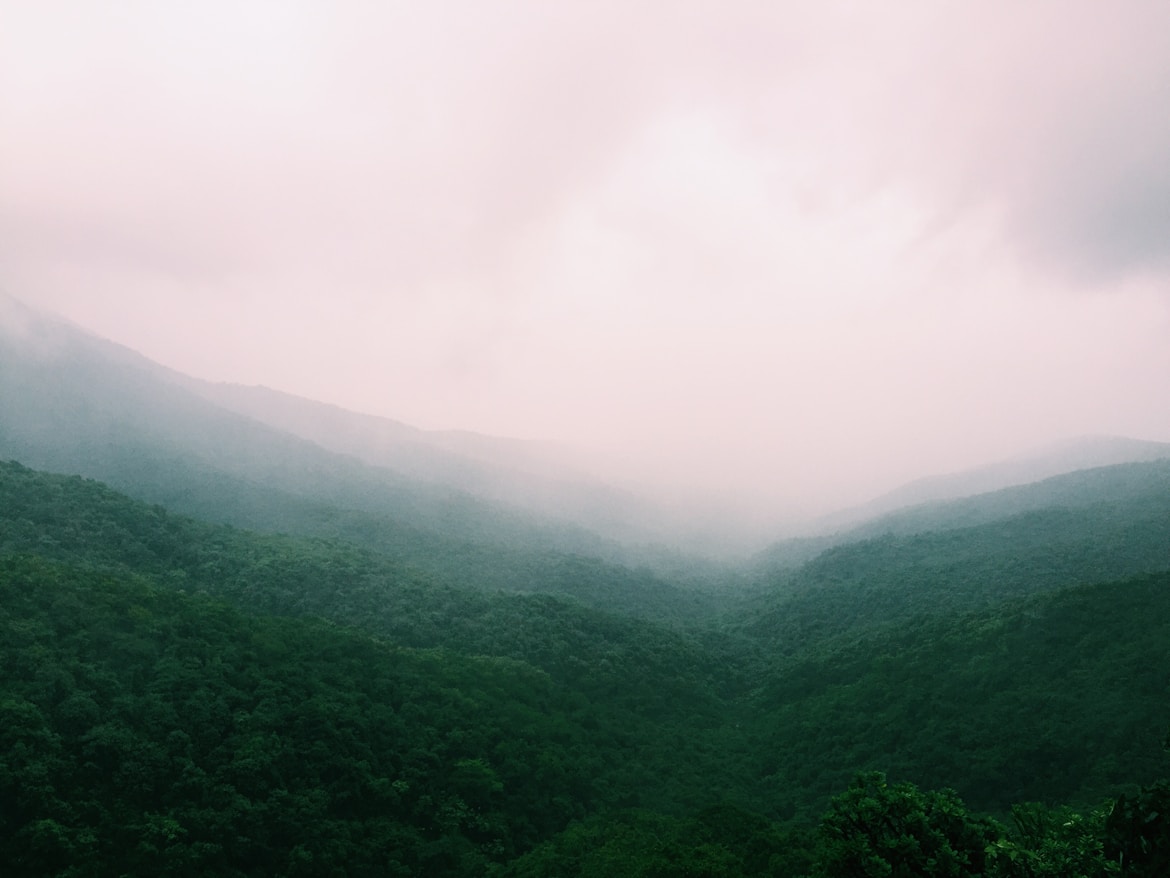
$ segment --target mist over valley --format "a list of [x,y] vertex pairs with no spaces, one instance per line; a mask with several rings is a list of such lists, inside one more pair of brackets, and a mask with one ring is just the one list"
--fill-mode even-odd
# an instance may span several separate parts
[[[202,382],[7,297],[0,337],[0,459],[0,572],[7,642],[9,743],[28,755],[8,781],[17,831],[6,849],[24,874],[58,873],[77,858],[161,871],[189,868],[290,871],[325,856],[362,875],[397,862],[405,874],[544,874],[582,843],[637,866],[695,856],[693,832],[713,833],[732,871],[797,875],[836,857],[806,827],[828,828],[855,784],[877,784],[894,809],[947,786],[959,792],[982,841],[1037,859],[1036,840],[976,814],[1008,815],[1023,802],[1057,801],[1043,819],[1079,821],[1085,876],[1105,858],[1119,807],[1156,807],[1161,771],[1156,755],[1170,608],[1170,444],[1097,436],[956,475],[926,479],[787,533],[733,540],[739,520],[712,521],[602,481],[540,442],[425,430],[262,388]],[[183,830],[166,845],[124,849],[118,837],[151,837],[141,813]],[[177,766],[232,794],[207,811]],[[298,808],[300,843],[282,840],[290,801]],[[1098,803],[1143,782],[1136,805]],[[220,826],[248,815],[252,827],[230,842]],[[32,728],[55,729],[52,749],[29,743]],[[235,683],[199,670],[212,654]],[[46,779],[34,794],[16,792],[31,771]],[[1063,684],[1072,661],[1079,681],[1075,694]],[[88,795],[113,803],[93,817]],[[58,668],[55,688],[43,688],[45,668]],[[912,781],[892,788],[876,770]],[[1029,701],[1049,705],[1038,721]]]
[[1170,184],[1166,174],[1170,15],[1154,3],[882,4],[469,3],[0,3],[0,851],[4,876],[425,876],[429,878],[756,878],[1092,878],[1170,875]]

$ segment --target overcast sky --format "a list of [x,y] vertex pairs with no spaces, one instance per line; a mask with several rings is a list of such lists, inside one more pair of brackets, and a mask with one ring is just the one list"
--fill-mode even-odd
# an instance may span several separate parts
[[960,468],[1064,437],[1096,432],[1170,441],[1170,3],[1160,0],[826,2],[575,0],[364,2],[154,2],[0,0],[0,289],[198,377],[269,386],[423,426],[572,441],[616,452],[637,476],[764,491],[797,503],[855,501],[917,475]]

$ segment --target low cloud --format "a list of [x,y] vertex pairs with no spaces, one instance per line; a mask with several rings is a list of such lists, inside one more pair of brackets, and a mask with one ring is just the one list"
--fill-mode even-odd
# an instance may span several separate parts
[[633,473],[812,495],[878,489],[921,468],[953,468],[1077,430],[1170,439],[1163,393],[1170,366],[1153,339],[1170,335],[1170,116],[1170,6],[1153,2],[807,4],[618,2],[451,3],[163,4],[14,3],[0,42],[0,286],[167,363],[209,378],[262,383],[420,424],[576,440],[608,449]]

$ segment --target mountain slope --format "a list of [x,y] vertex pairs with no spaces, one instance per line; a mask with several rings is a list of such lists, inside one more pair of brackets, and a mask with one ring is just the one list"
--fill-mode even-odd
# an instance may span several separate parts
[[646,598],[645,591],[665,595],[675,588],[646,571],[629,571],[617,563],[628,555],[621,547],[571,523],[486,501],[450,486],[417,480],[330,450],[221,407],[186,389],[187,380],[125,349],[26,310],[6,320],[0,335],[0,459],[13,458],[35,468],[77,473],[106,482],[138,498],[207,519],[255,529],[344,538],[426,569],[444,579],[482,587],[532,591],[567,591],[595,604],[610,600],[650,614],[663,602]]
[[905,536],[971,527],[1030,512],[1059,508],[1079,509],[1103,503],[1124,504],[1132,498],[1159,496],[1170,490],[1170,455],[1163,454],[1161,443],[1131,443],[1108,444],[1120,453],[1146,454],[1150,459],[1077,470],[1030,483],[945,501],[928,502],[897,509],[831,534],[780,541],[757,555],[754,563],[759,570],[794,567],[833,547],[889,535]]
[[1160,745],[1168,722],[1166,699],[1170,661],[1170,574],[1163,573],[1117,582],[1069,588],[969,614],[927,618],[836,643],[830,648],[798,656],[771,675],[760,690],[759,771],[772,795],[792,808],[845,786],[855,771],[879,769],[928,787],[953,787],[976,808],[1001,812],[1009,802],[1042,801],[1095,805],[1124,785],[1149,782],[1167,772]]
[[[394,488],[427,498],[431,493],[449,501],[452,495],[475,498],[489,508],[560,522],[562,529],[594,532],[632,546],[669,538],[666,512],[627,492],[613,488],[569,462],[570,453],[552,444],[480,435],[464,431],[424,431],[396,421],[352,412],[264,388],[206,382],[177,373],[0,294],[0,401],[10,406],[7,428],[13,448],[19,448],[31,464],[62,470],[65,459],[30,458],[29,446],[61,444],[61,432],[98,430],[96,440],[122,441],[136,436],[195,452],[206,459],[218,448],[214,465],[234,465],[248,477],[257,477],[256,466],[290,454],[289,437],[399,476]],[[256,433],[257,424],[272,428],[266,437]],[[272,444],[281,436],[286,447]],[[319,492],[320,482],[307,487]]]
[[[704,804],[723,789],[742,801],[751,796],[732,692],[741,687],[729,662],[704,639],[546,596],[504,595],[442,586],[379,555],[339,543],[259,535],[185,519],[77,477],[43,474],[10,462],[0,467],[0,659],[11,672],[0,683],[0,742],[21,757],[0,773],[0,848],[15,874],[54,874],[73,857],[126,864],[119,871],[179,874],[198,867],[219,874],[268,874],[299,845],[314,857],[345,856],[350,874],[385,874],[371,858],[397,848],[409,874],[484,874],[484,863],[513,855],[593,808],[641,806],[667,811]],[[230,843],[215,837],[235,823]]]
[[0,348],[0,451],[36,466],[104,477],[103,465],[122,481],[132,477],[118,460],[118,455],[160,459],[167,464],[179,457],[202,469],[348,508],[395,515],[406,522],[441,526],[453,535],[469,534],[479,527],[492,539],[505,539],[509,530],[527,540],[536,528],[518,512],[482,504],[461,492],[415,482],[386,469],[368,466],[215,405],[184,389],[173,373],[129,351],[39,317],[23,338],[5,338]]
[[460,431],[424,431],[392,420],[357,413],[264,388],[184,380],[184,385],[200,396],[224,408],[375,466],[388,468],[412,478],[454,488],[493,503],[536,512],[585,527],[604,536],[626,543],[661,541],[670,538],[661,522],[665,515],[649,503],[607,485],[567,463],[570,454],[548,443],[509,440]]
[[[902,624],[918,616],[938,616],[992,606],[1001,601],[1078,584],[1115,580],[1143,573],[1170,570],[1170,460],[1088,470],[958,503],[946,529],[918,531],[917,518],[908,534],[893,532],[832,547],[797,569],[775,568],[765,578],[760,592],[741,616],[744,627],[789,655],[824,639],[852,637],[866,629]],[[963,516],[986,521],[966,527],[956,526]]]
[[[56,561],[149,576],[190,592],[228,600],[249,611],[280,615],[315,615],[363,629],[412,647],[442,647],[469,654],[495,655],[526,661],[552,674],[567,674],[578,687],[604,686],[613,661],[627,656],[659,683],[643,693],[633,686],[621,697],[639,705],[657,704],[672,694],[685,703],[684,680],[703,677],[731,687],[735,671],[730,666],[714,672],[697,638],[658,623],[626,618],[620,591],[632,591],[629,580],[598,581],[595,570],[585,566],[578,574],[597,589],[608,583],[615,611],[603,612],[562,597],[494,592],[450,585],[384,556],[343,542],[258,534],[189,519],[134,500],[91,480],[37,472],[15,463],[0,463],[0,552],[33,554]],[[690,611],[683,594],[659,610],[675,627]]]
[[[954,786],[982,809],[1004,810],[1014,799],[1088,802],[1158,772],[1156,740],[1164,727],[1166,667],[1170,663],[1170,573],[1075,588],[1055,588],[1022,600],[1001,599],[976,613],[916,616],[879,627],[855,628],[784,657],[708,631],[674,631],[545,596],[489,595],[440,585],[351,545],[263,536],[181,518],[77,478],[0,466],[0,603],[3,648],[12,650],[1,731],[23,735],[40,763],[67,771],[52,789],[90,791],[92,783],[109,783],[109,776],[74,774],[83,769],[97,729],[110,740],[111,765],[143,766],[127,754],[171,753],[153,732],[128,717],[162,717],[157,728],[228,745],[199,750],[197,764],[222,791],[224,783],[255,804],[251,827],[262,842],[282,818],[266,804],[270,788],[307,796],[326,755],[300,752],[300,724],[339,745],[338,759],[381,739],[364,725],[367,699],[411,712],[407,729],[399,729],[395,753],[418,735],[436,759],[419,755],[411,790],[417,782],[435,790],[410,807],[423,838],[401,838],[415,856],[431,841],[453,834],[476,842],[479,823],[441,823],[442,806],[471,779],[448,774],[452,761],[483,759],[504,783],[508,805],[490,824],[507,850],[516,850],[591,809],[644,806],[663,813],[699,808],[721,798],[777,817],[813,818],[856,769],[880,768],[928,786]],[[86,823],[79,824],[68,794],[53,793],[35,806],[61,827],[72,850],[85,851]],[[341,773],[355,783],[348,802],[364,802],[391,775],[367,754]],[[585,774],[551,768],[541,777],[509,781],[517,765],[571,759]],[[189,785],[152,813],[201,827],[199,815],[186,815]],[[369,645],[370,635],[441,652],[390,651],[382,660]],[[313,821],[338,802],[347,780],[303,808]],[[411,697],[363,693],[368,680],[391,688],[404,678],[420,691]],[[533,782],[552,800],[540,822],[526,815]],[[276,623],[261,616],[327,617],[362,634],[304,622]],[[205,711],[173,720],[158,712],[163,691],[176,709]],[[322,729],[314,705],[327,704],[334,719]],[[134,799],[116,820],[129,822],[142,804]],[[341,829],[330,824],[305,833],[307,840]],[[64,661],[71,677],[44,670]],[[257,733],[268,749],[243,746]],[[475,722],[476,732],[449,736]],[[206,602],[228,600],[237,610]]]
[[6,755],[0,778],[0,855],[7,875],[123,874],[180,875],[326,874],[339,862],[349,875],[472,875],[527,848],[604,799],[606,777],[628,786],[610,758],[620,721],[521,663],[402,649],[319,622],[256,617],[127,577],[33,559],[0,556],[0,656],[7,671],[0,683],[0,747]]
[[1170,458],[1170,443],[1147,441],[1115,436],[1085,436],[1050,445],[1025,455],[951,474],[929,476],[908,483],[863,505],[829,515],[816,525],[819,530],[833,532],[850,529],[859,524],[913,506],[930,505],[1038,482],[1068,473],[1125,463],[1146,462]]

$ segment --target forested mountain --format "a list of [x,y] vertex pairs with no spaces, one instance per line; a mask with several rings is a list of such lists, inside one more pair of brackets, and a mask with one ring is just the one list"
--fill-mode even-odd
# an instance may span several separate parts
[[[275,852],[294,831],[272,829],[272,813],[284,807],[305,846],[302,872],[315,874],[311,859],[323,851],[344,857],[353,874],[380,874],[374,864],[403,860],[404,874],[479,874],[486,861],[498,861],[599,807],[648,807],[666,813],[701,804],[721,788],[750,797],[733,700],[744,684],[717,635],[684,634],[548,596],[490,594],[441,584],[377,555],[342,543],[257,535],[173,516],[85,480],[39,474],[13,463],[0,467],[0,552],[7,625],[22,636],[7,642],[6,666],[20,669],[4,702],[18,713],[22,726],[71,743],[20,769],[12,784],[24,784],[37,770],[42,794],[21,797],[9,852],[30,865],[48,849],[59,866],[76,852],[115,860],[114,851],[94,841],[115,823],[124,833],[154,832],[133,817],[143,800],[163,827],[183,827],[183,839],[119,862],[251,872],[265,862],[296,872],[288,851]],[[115,797],[96,817],[90,802],[109,798],[113,789],[86,775],[89,729],[117,725],[110,766],[144,750],[172,766],[162,731],[204,726],[209,701],[221,711],[197,745],[185,744],[199,782],[158,803],[146,790]],[[448,787],[447,772],[471,772],[469,781],[518,819],[499,784],[514,770],[542,789],[539,798],[515,789],[529,813],[523,828],[491,827],[481,804]],[[193,701],[145,729],[142,682],[154,680],[168,656],[189,672]],[[408,719],[370,738],[369,724],[380,720],[362,705],[386,702],[368,686],[407,686],[392,702]],[[84,728],[56,724],[62,699],[81,688],[89,723]],[[263,760],[262,782],[241,779],[235,755],[245,736]],[[253,820],[242,848],[212,840],[234,819]],[[342,776],[365,805],[338,806],[334,786],[317,778]],[[320,696],[331,723],[306,725],[304,700]],[[353,626],[350,631],[275,621],[276,617],[325,618]],[[384,654],[400,657],[387,665],[369,640],[372,634],[399,647]],[[175,777],[160,768],[159,789],[172,789]],[[172,681],[145,684],[158,700]],[[489,721],[473,704],[512,716]],[[38,681],[67,677],[75,683],[46,688]],[[249,614],[230,613],[213,599],[228,600]],[[399,659],[417,668],[404,683]],[[401,801],[398,818],[386,810],[388,800]],[[335,754],[335,734],[350,742]]]
[[1170,443],[1147,441],[1115,436],[1085,436],[1058,443],[1005,460],[950,474],[929,476],[912,481],[859,506],[839,511],[823,518],[816,526],[821,531],[838,532],[898,510],[999,491],[1005,488],[1027,485],[1069,473],[1126,463],[1145,462],[1170,458]]
[[[625,577],[625,588],[605,596],[645,607],[642,589],[659,595],[679,590],[647,570],[633,572],[616,563],[631,558],[631,550],[572,523],[513,506],[495,505],[449,485],[419,480],[383,466],[374,466],[219,406],[188,389],[190,381],[127,350],[33,312],[21,312],[21,320],[0,324],[0,457],[19,460],[31,466],[97,478],[137,498],[198,517],[264,531],[341,538],[407,562],[448,580],[479,587],[567,592],[594,601],[592,581]],[[635,552],[634,557],[674,567],[681,563],[679,552]],[[690,590],[676,602],[680,607],[699,599]]]
[[606,537],[630,543],[669,539],[665,512],[648,501],[612,487],[571,464],[571,452],[548,443],[526,442],[457,431],[425,431],[388,419],[359,414],[268,389],[188,380],[184,386],[218,405],[326,448],[421,480],[452,487],[488,501],[537,512],[581,525]]
[[972,613],[912,621],[803,653],[768,675],[758,697],[768,731],[762,775],[774,777],[778,797],[788,790],[841,789],[857,767],[879,768],[929,787],[954,787],[972,806],[999,812],[1009,803],[1030,801],[1095,803],[1126,784],[1150,781],[1165,773],[1166,759],[1158,747],[1170,719],[1166,696],[1170,675],[1170,575],[1163,573],[1116,582],[1070,588]]
[[831,534],[780,541],[759,554],[755,560],[756,567],[763,570],[794,567],[833,547],[885,536],[908,536],[970,527],[1000,521],[1012,516],[1053,509],[1074,510],[1096,509],[1100,513],[1109,505],[1160,503],[1170,486],[1170,447],[1158,443],[1110,444],[1109,448],[1151,458],[1087,468],[1026,484],[949,500],[915,504],[873,518]]
[[[925,788],[953,787],[972,806],[1007,821],[1012,803],[1044,801],[1008,825],[970,815],[946,845],[977,837],[985,875],[1102,874],[1108,846],[1149,831],[1142,809],[1158,798],[1170,655],[1170,575],[1117,572],[1088,585],[1063,584],[1058,554],[1035,554],[1029,569],[1049,582],[1043,589],[985,585],[979,603],[946,597],[959,570],[1020,529],[1020,521],[945,532],[951,544],[919,544],[919,554],[954,552],[907,583],[870,543],[836,549],[807,568],[809,578],[841,567],[840,553],[854,549],[853,586],[904,606],[879,625],[860,613],[823,637],[817,626],[848,603],[790,601],[782,637],[762,623],[758,607],[693,608],[664,626],[644,617],[599,611],[553,595],[524,595],[461,587],[344,541],[257,534],[185,518],[76,477],[48,475],[11,462],[0,467],[0,621],[5,675],[0,700],[6,760],[0,778],[5,859],[19,874],[318,874],[341,867],[348,874],[675,875],[834,874],[833,817],[812,830],[833,794],[838,810],[862,807],[849,783],[856,771],[882,771]],[[1156,501],[1111,505],[1116,532],[1068,529],[1061,552],[1156,527]],[[963,803],[869,777],[866,795],[905,807],[967,815]],[[1137,828],[1107,830],[1108,797],[1146,787],[1125,805]],[[1159,559],[1133,549],[1112,560],[1155,569]],[[1061,528],[1041,516],[1030,541],[1040,546]]]
[[438,436],[267,392],[203,385],[52,320],[21,311],[0,333],[0,853],[5,875],[315,875],[554,876],[941,875],[1032,876],[1165,875],[1170,865],[1170,789],[1159,744],[1170,721],[1170,464],[1153,445],[1110,445],[1112,451],[1155,459],[1079,469],[1028,484],[894,511],[826,537],[776,545],[749,570],[636,548],[579,526],[592,516],[618,531],[644,514],[621,496],[549,471],[521,445],[464,435]]
[[[757,596],[749,625],[757,633],[771,637],[784,655],[809,648],[810,640],[855,636],[860,629],[899,624],[921,615],[941,615],[981,608],[1018,596],[1128,577],[1142,572],[1170,570],[1170,460],[1090,470],[950,504],[951,515],[940,514],[939,529],[862,539],[830,548],[795,570],[776,569],[766,576],[767,587]],[[923,523],[923,511],[914,509],[903,520],[893,516],[889,521]],[[962,516],[991,521],[967,527],[955,526]]]
[[[863,538],[891,533],[903,535],[945,530],[982,524],[1029,512],[1051,508],[1078,509],[1143,502],[1163,495],[1170,486],[1170,448],[1148,461],[1127,461],[1109,465],[1086,468],[1023,485],[977,494],[943,502],[915,505],[887,514],[845,532],[846,541],[853,542]],[[1143,443],[1141,447],[1152,452],[1165,447],[1155,443]]]
[[[208,383],[167,369],[127,349],[7,299],[0,322],[0,454],[57,470],[80,472],[105,480],[136,496],[204,516],[216,509],[226,481],[248,509],[221,511],[249,527],[268,528],[262,508],[283,503],[263,494],[251,503],[247,496],[252,485],[364,511],[447,535],[481,541],[509,541],[618,557],[635,547],[651,558],[660,556],[646,545],[672,537],[668,514],[650,502],[610,486],[570,463],[570,453],[550,445],[456,431],[424,431],[392,420],[363,415],[263,388]],[[127,458],[155,464],[162,472],[137,484]],[[220,482],[210,492],[203,487],[208,480]]]
[[[601,541],[581,529],[541,525],[519,510],[487,505],[464,492],[411,479],[385,467],[373,467],[214,404],[185,388],[185,379],[129,351],[38,315],[31,315],[25,333],[0,335],[0,436],[5,454],[40,465],[100,477],[141,498],[203,513],[219,506],[224,517],[256,518],[245,523],[263,527],[266,508],[284,506],[288,497],[377,516],[420,531],[430,529],[463,539],[574,547],[583,542],[594,547]],[[236,508],[221,503],[229,485],[241,497]],[[273,501],[260,490],[253,501],[248,492],[254,485],[282,495]]]

